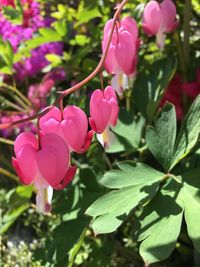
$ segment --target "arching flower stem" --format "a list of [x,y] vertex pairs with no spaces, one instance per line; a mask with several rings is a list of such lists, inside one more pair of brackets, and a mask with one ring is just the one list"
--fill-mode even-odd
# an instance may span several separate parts
[[59,96],[53,104],[44,109],[40,112],[24,119],[9,123],[1,124],[0,125],[0,129],[12,128],[22,123],[24,123],[32,120],[37,119],[48,113],[52,108],[60,104],[65,96],[66,96],[78,90],[84,85],[94,78],[101,70],[104,64],[109,48],[113,34],[116,25],[116,21],[117,21],[123,8],[128,1],[129,0],[123,0],[119,6],[118,6],[116,11],[113,17],[113,21],[109,37],[106,48],[103,53],[101,59],[98,64],[97,66],[92,73],[91,73],[84,79],[79,83],[61,92],[59,92],[60,94]]

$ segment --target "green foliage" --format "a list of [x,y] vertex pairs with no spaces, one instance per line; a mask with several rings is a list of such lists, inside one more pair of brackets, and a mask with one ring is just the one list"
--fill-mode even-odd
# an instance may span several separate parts
[[173,160],[171,163],[171,168],[172,168],[183,158],[187,156],[187,155],[197,143],[200,133],[200,95],[199,95],[191,106],[183,123],[183,125],[177,138],[177,140],[174,149],[174,155]]
[[22,24],[23,20],[23,11],[22,6],[20,0],[14,0],[15,7],[9,6],[2,6],[3,16],[7,18],[8,20],[14,24],[20,24],[18,25]]
[[174,147],[176,135],[176,115],[174,106],[170,104],[166,104],[163,109],[164,110],[160,111],[156,117],[155,122],[155,128],[151,127],[152,126],[147,127],[146,134],[146,142],[148,147],[157,160],[160,162],[163,167],[165,171],[168,171],[171,165],[171,161],[173,156]]
[[[1,187],[0,203],[2,211],[1,230],[2,237],[3,265],[13,266],[17,264],[21,266],[63,266],[109,267],[134,266],[139,267],[153,263],[153,266],[184,267],[200,265],[200,233],[198,223],[200,219],[200,145],[199,141],[200,123],[200,95],[194,100],[182,93],[181,103],[186,116],[177,122],[175,108],[170,102],[160,109],[160,102],[175,72],[180,74],[183,81],[188,83],[195,81],[195,69],[199,64],[199,41],[198,31],[199,19],[198,10],[199,6],[198,1],[192,0],[192,9],[189,51],[189,66],[184,65],[185,57],[183,50],[186,30],[183,25],[185,11],[185,5],[180,1],[176,1],[180,22],[176,32],[167,36],[165,49],[161,51],[155,46],[155,38],[146,36],[141,29],[141,18],[145,1],[135,0],[127,3],[120,16],[133,15],[139,26],[139,36],[142,41],[139,51],[135,81],[130,83],[131,90],[126,91],[118,100],[120,111],[117,126],[110,129],[116,137],[113,145],[105,151],[95,140],[84,155],[71,152],[71,163],[78,166],[77,175],[64,191],[54,191],[52,212],[44,216],[35,212],[35,193],[32,187],[19,186],[10,162],[13,151],[13,147],[0,145]],[[116,0],[91,1],[87,0],[70,1],[40,0],[43,14],[47,3],[48,12],[55,20],[50,27],[39,29],[31,40],[22,42],[15,53],[9,42],[0,39],[0,73],[7,74],[5,83],[26,96],[31,85],[41,84],[46,78],[43,73],[48,74],[53,68],[62,67],[67,77],[61,81],[57,81],[47,100],[48,104],[53,102],[58,96],[56,92],[66,89],[87,77],[97,67],[101,54],[101,43],[104,24],[113,16]],[[14,78],[13,65],[31,56],[33,50],[49,42],[64,42],[64,52],[62,56],[51,54],[46,55],[49,65],[38,74],[20,81]],[[93,90],[101,87],[98,75],[75,93],[67,96],[63,104],[80,106],[89,115],[89,98]],[[15,107],[21,108],[20,103],[24,101],[2,84],[1,89],[2,114],[22,114]],[[14,24],[21,24],[23,19],[20,1],[16,0],[16,8],[3,7],[3,16]],[[105,88],[113,77],[103,71]],[[20,128],[16,128],[10,138],[11,144]],[[35,112],[34,107],[25,106],[28,112]],[[9,248],[10,239],[16,247]],[[36,248],[30,248],[37,239]],[[20,247],[21,242],[25,242],[25,248]],[[8,172],[1,172],[4,167]],[[177,92],[183,89],[177,87]],[[12,103],[13,98],[17,103]]]
[[181,129],[176,141],[175,142],[176,134],[176,123],[175,112],[174,107],[168,104],[166,105],[156,118],[155,123],[155,128],[148,127],[146,133],[146,141],[148,147],[156,158],[166,171],[170,170],[183,158],[188,154],[197,143],[200,131],[200,96],[198,96],[192,105],[184,121]]
[[29,205],[29,200],[31,196],[33,191],[33,187],[32,186],[26,187],[28,186],[19,186],[11,192],[10,193],[8,196],[7,202],[8,201],[9,201],[10,207],[8,211],[4,214],[3,213],[2,224],[0,231],[0,235],[1,234],[7,231],[11,225],[15,222],[20,215],[29,208],[30,204]]
[[134,85],[134,93],[133,95],[135,104],[139,110],[143,115],[146,118],[151,122],[158,107],[162,96],[176,70],[177,64],[176,60],[170,57],[166,58],[156,61],[147,68],[141,70],[141,72],[138,77]]
[[145,203],[151,199],[155,194],[158,188],[160,182],[164,174],[156,171],[148,166],[141,164],[134,164],[134,162],[126,162],[118,164],[119,170],[109,172],[105,174],[101,181],[103,185],[109,188],[114,188],[119,190],[114,190],[98,199],[87,209],[86,213],[94,218],[92,224],[95,234],[112,232],[117,229],[129,212],[135,208],[140,204]]
[[13,56],[13,51],[12,47],[8,41],[3,41],[1,37],[0,38],[0,73],[8,74],[12,74]]
[[120,112],[118,121],[116,127],[113,127],[112,130],[116,135],[115,141],[114,142],[112,146],[105,151],[108,153],[112,153],[121,152],[125,151],[125,153],[136,151],[139,148],[143,131],[145,120],[141,115],[135,115],[133,111],[131,111],[121,110]]

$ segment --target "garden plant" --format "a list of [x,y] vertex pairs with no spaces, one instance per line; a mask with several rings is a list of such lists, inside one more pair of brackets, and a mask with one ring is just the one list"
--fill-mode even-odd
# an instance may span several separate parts
[[0,266],[8,267],[15,266],[23,267],[36,266],[131,267],[150,266],[185,267],[200,266],[200,27],[200,4],[198,0],[92,0],[49,0],[0,0]]

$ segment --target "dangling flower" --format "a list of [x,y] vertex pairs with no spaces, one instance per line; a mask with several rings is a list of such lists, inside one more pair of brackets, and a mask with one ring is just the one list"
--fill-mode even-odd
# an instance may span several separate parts
[[169,33],[175,30],[178,25],[178,21],[176,19],[176,7],[172,1],[170,0],[163,0],[163,2],[159,4],[157,1],[152,0],[145,6],[143,16],[143,24],[142,24],[144,32],[148,35],[151,36],[155,35],[156,36],[156,40],[157,46],[161,49],[163,49],[165,41],[166,33]]
[[40,144],[39,146],[38,140],[34,134],[26,132],[24,132],[17,137],[14,144],[14,149],[16,158],[12,157],[12,162],[15,169],[22,183],[26,185],[33,184],[37,190],[36,203],[37,210],[45,214],[51,210],[51,201],[53,194],[53,189],[58,190],[63,189],[73,178],[75,174],[76,170],[76,166],[70,166],[70,155],[69,150],[65,142],[58,136],[54,134],[50,134],[42,135]]
[[[105,68],[108,73],[115,75],[112,80],[112,86],[119,95],[122,95],[123,91],[128,88],[128,78],[134,75],[136,70],[137,60],[137,53],[140,43],[138,36],[138,30],[137,25],[134,19],[130,17],[126,17],[121,21],[116,23],[116,27],[113,34],[111,42],[105,62]],[[103,52],[105,51],[110,34],[111,26],[112,28],[113,18],[106,23],[104,30],[104,34],[102,44],[102,48]]]
[[97,134],[97,138],[104,148],[109,148],[112,143],[114,138],[114,134],[109,130],[110,126],[115,126],[117,122],[118,114],[119,110],[117,102],[116,94],[111,86],[107,86],[103,92],[99,89],[95,90],[92,95],[90,101],[90,116],[89,120],[91,127]]
[[82,109],[75,106],[68,106],[63,110],[63,114],[58,108],[55,107],[49,112],[40,119],[40,126],[42,133],[46,134],[49,133],[54,133],[58,135],[65,141],[68,146],[70,150],[79,153],[84,153],[89,147],[93,137],[93,131],[88,131],[88,122],[87,117]]

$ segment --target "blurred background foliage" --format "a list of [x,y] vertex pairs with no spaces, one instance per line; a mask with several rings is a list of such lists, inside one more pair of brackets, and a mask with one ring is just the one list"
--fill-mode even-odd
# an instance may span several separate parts
[[[139,256],[137,239],[133,225],[136,225],[137,210],[112,234],[95,236],[92,230],[88,226],[92,218],[83,214],[93,201],[109,191],[98,182],[104,173],[116,166],[116,162],[122,160],[133,160],[147,163],[160,170],[159,164],[155,160],[146,146],[145,139],[145,128],[147,124],[151,124],[164,92],[175,73],[181,74],[184,80],[189,82],[195,80],[195,69],[199,66],[200,48],[200,4],[198,0],[191,0],[192,8],[189,32],[189,49],[184,43],[184,27],[185,1],[177,0],[175,2],[180,21],[179,27],[174,33],[167,36],[165,49],[161,52],[156,46],[154,37],[148,38],[140,28],[141,46],[139,52],[139,59],[136,79],[129,90],[119,99],[120,107],[119,121],[114,131],[117,137],[115,142],[106,153],[98,143],[94,142],[85,155],[74,155],[72,161],[78,165],[79,170],[71,185],[62,191],[55,192],[53,200],[53,212],[45,217],[35,212],[33,188],[21,185],[11,165],[11,159],[13,152],[12,142],[19,130],[15,128],[9,136],[9,140],[1,137],[0,150],[0,204],[1,262],[2,266],[56,266],[60,267],[65,266],[105,267],[116,266],[143,266],[143,259]],[[8,82],[4,82],[0,76],[1,95],[0,100],[1,115],[8,111],[14,112],[17,104],[18,108],[17,112],[26,109],[30,112],[30,106],[26,103],[21,107],[15,88],[26,96],[31,85],[40,83],[49,72],[58,68],[64,70],[65,78],[56,82],[48,96],[46,104],[51,104],[55,99],[58,91],[66,89],[77,83],[87,76],[97,65],[101,56],[101,43],[103,28],[108,19],[113,16],[116,4],[121,1],[107,0],[72,0],[50,1],[40,0],[41,15],[53,18],[52,27],[41,27],[35,32],[33,38],[21,42],[17,50],[13,50],[9,42],[0,38],[0,72],[6,74]],[[63,49],[61,54],[47,53],[45,57],[48,63],[39,72],[21,79],[17,78],[15,65],[31,55],[32,50],[50,42],[62,42]],[[167,260],[151,266],[200,266],[200,254],[194,249],[187,232],[184,220],[181,233],[177,242],[175,250]],[[65,99],[65,104],[74,104],[84,109],[88,115],[89,96],[94,89],[100,88],[100,77],[97,76],[80,90]],[[132,15],[141,27],[141,16],[146,1],[130,0],[124,9],[122,16]],[[181,162],[178,168],[187,169],[198,167],[200,163],[200,149],[196,149],[194,153]],[[20,1],[16,1],[17,6],[15,10],[3,9],[4,16],[14,24],[20,24],[22,19]],[[185,114],[192,100],[183,96]],[[109,83],[110,77],[104,72],[104,86]]]

